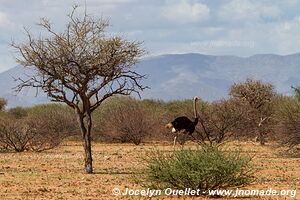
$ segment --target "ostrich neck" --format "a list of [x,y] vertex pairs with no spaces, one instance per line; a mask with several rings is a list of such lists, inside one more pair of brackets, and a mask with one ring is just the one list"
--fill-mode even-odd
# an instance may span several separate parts
[[195,98],[194,103],[194,118],[197,119],[198,117],[197,109],[196,104],[197,100]]

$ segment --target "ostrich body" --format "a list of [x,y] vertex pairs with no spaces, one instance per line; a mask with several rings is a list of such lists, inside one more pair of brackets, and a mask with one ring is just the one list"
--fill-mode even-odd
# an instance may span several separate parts
[[192,134],[195,130],[195,128],[198,123],[198,115],[196,107],[196,103],[199,98],[196,95],[194,98],[194,121],[190,120],[189,118],[185,116],[181,116],[176,118],[171,122],[166,125],[166,128],[171,128],[172,132],[176,134],[174,138],[174,145],[175,147],[177,137],[177,133],[182,132],[185,134],[192,135]]

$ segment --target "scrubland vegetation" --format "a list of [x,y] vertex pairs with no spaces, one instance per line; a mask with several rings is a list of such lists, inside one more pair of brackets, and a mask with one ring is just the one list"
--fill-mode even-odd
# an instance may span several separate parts
[[[142,184],[156,188],[168,187],[181,188],[186,187],[208,189],[247,185],[254,182],[253,170],[258,168],[251,161],[249,155],[240,154],[235,151],[224,151],[215,145],[217,144],[232,141],[246,142],[252,145],[256,142],[255,148],[259,149],[259,145],[273,144],[295,150],[300,142],[299,134],[300,120],[300,103],[296,96],[283,96],[272,92],[271,98],[265,99],[258,94],[252,94],[258,98],[251,101],[236,95],[229,98],[213,102],[200,101],[199,113],[200,121],[194,134],[189,140],[202,144],[197,150],[186,149],[174,151],[154,151],[157,153],[150,155],[147,151],[146,168],[140,167],[148,173],[142,175],[139,180],[144,180]],[[193,117],[192,100],[171,101],[167,102],[159,100],[139,100],[131,98],[115,97],[105,102],[102,107],[95,111],[93,116],[94,122],[94,133],[91,137],[95,143],[110,143],[114,144],[125,143],[162,145],[167,143],[171,144],[173,137],[169,130],[163,126],[176,117],[182,115]],[[80,141],[81,136],[76,124],[76,119],[73,111],[64,105],[56,104],[39,105],[27,108],[20,107],[5,109],[5,101],[1,99],[2,105],[0,131],[0,143],[2,152],[41,151],[57,147],[61,142]],[[255,84],[263,85],[265,83],[249,80],[240,85],[248,86]],[[259,110],[248,102],[259,101],[263,102]],[[254,140],[259,136],[263,137],[263,142]],[[241,86],[237,83],[232,89]],[[269,118],[264,120],[261,116]],[[180,142],[184,144],[185,140]],[[266,85],[270,89],[270,85]]]
[[[250,152],[246,153],[237,149],[232,151],[224,148],[221,144],[231,148],[227,143],[235,143],[255,145],[251,148],[270,148],[268,144],[290,151],[280,151],[288,157],[292,151],[296,157],[299,152],[300,136],[300,103],[296,89],[294,96],[285,96],[276,93],[272,85],[249,79],[242,83],[235,84],[231,87],[228,98],[212,102],[200,101],[199,112],[199,122],[193,136],[179,138],[181,144],[187,143],[185,148],[173,151],[168,151],[157,148],[166,144],[170,144],[173,139],[173,134],[163,126],[178,116],[185,115],[192,118],[193,114],[193,100],[181,100],[167,101],[146,99],[142,100],[126,97],[117,96],[106,101],[93,114],[93,131],[92,139],[95,144],[113,145],[123,143],[124,148],[130,143],[137,145],[148,145],[147,151],[142,147],[143,151],[138,153],[140,157],[127,162],[138,162],[145,163],[135,168],[143,172],[138,178],[138,185],[153,188],[162,188],[169,187],[181,189],[190,188],[205,190],[220,188],[242,187],[248,185],[261,184],[265,181],[257,176],[264,167],[258,167],[255,155]],[[5,108],[6,100],[0,99],[0,147],[2,153],[19,152],[40,152],[58,147],[58,151],[63,147],[59,144],[78,144],[82,137],[76,121],[76,116],[73,110],[62,104],[47,104],[28,107]],[[112,166],[106,170],[109,175],[111,169],[119,169]],[[156,150],[151,150],[150,146],[156,146]],[[137,175],[131,180],[134,184]],[[122,154],[121,159],[128,157]],[[100,159],[98,154],[95,159]],[[43,165],[49,165],[48,161]],[[297,165],[292,168],[296,169]]]
[[[285,96],[275,93],[272,85],[252,80],[248,80],[243,83],[235,84],[231,87],[229,98],[213,102],[200,101],[199,114],[199,123],[193,136],[187,139],[198,143],[217,144],[229,140],[255,140],[263,145],[268,142],[275,141],[290,148],[296,148],[300,143],[300,102],[297,96]],[[170,141],[173,136],[164,126],[168,122],[172,121],[175,117],[185,115],[192,118],[193,114],[192,100],[181,100],[167,101],[146,99],[142,100],[126,97],[117,97],[109,99],[98,109],[93,114],[93,131],[92,140],[101,142],[132,143],[138,145],[143,142],[164,141]],[[81,135],[76,125],[76,116],[70,108],[60,104],[51,104],[39,105],[28,108],[20,107],[5,109],[5,100],[1,99],[0,131],[1,149],[20,151],[30,150],[40,151],[55,147],[66,138],[74,140],[80,139]],[[183,138],[179,138],[184,144]]]

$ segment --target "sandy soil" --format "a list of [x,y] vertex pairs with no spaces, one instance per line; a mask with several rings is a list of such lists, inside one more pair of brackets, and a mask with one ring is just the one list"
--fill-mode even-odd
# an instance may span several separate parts
[[[148,151],[152,149],[160,149],[166,151],[173,151],[172,145],[162,144],[148,144],[139,146],[135,146],[130,144],[103,144],[99,143],[93,144],[94,168],[95,173],[91,175],[84,174],[82,168],[83,164],[82,145],[78,142],[68,142],[55,149],[39,153],[30,152],[18,153],[0,153],[0,199],[148,199],[140,196],[116,196],[112,194],[112,190],[116,187],[123,192],[125,188],[136,189],[146,189],[134,182],[133,176],[138,170],[143,168],[143,159]],[[253,156],[253,163],[258,172],[256,173],[257,181],[246,188],[254,189],[266,190],[270,188],[278,190],[287,189],[298,189],[296,199],[300,199],[300,158],[292,158],[285,155],[281,154],[282,149],[278,148],[274,145],[267,145],[263,147],[252,143],[233,142],[227,144],[228,148],[234,149],[239,148],[244,152]],[[241,198],[242,199],[292,199],[288,196],[259,196],[261,197]],[[181,197],[173,196],[172,199],[195,199],[195,197]],[[169,199],[172,197],[163,195],[154,199]],[[196,199],[207,199],[207,197],[199,197]],[[227,198],[217,198],[220,199],[229,199]],[[186,146],[192,146],[192,144]]]

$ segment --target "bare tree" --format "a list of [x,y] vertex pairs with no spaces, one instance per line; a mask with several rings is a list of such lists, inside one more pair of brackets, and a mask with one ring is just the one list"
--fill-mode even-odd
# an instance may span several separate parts
[[7,117],[4,119],[0,119],[0,148],[2,148],[8,150],[13,150],[17,152],[21,152],[29,149],[29,144],[32,139],[35,135],[35,133],[33,130],[33,128],[28,125],[25,120],[18,119],[14,119]]
[[83,17],[76,16],[77,6],[75,6],[69,17],[69,21],[66,25],[65,31],[58,33],[54,30],[50,22],[46,19],[42,19],[39,26],[48,33],[46,37],[35,37],[27,30],[27,43],[17,44],[13,43],[12,45],[18,52],[20,56],[17,60],[21,65],[30,67],[36,70],[36,74],[29,77],[26,80],[19,78],[20,83],[16,89],[19,91],[26,87],[33,87],[40,89],[48,95],[53,102],[63,102],[75,110],[78,120],[83,139],[85,168],[85,173],[93,173],[92,163],[91,140],[92,118],[92,112],[98,107],[108,98],[116,94],[127,95],[138,93],[145,88],[140,82],[145,76],[136,72],[133,67],[144,53],[140,42],[130,41],[118,36],[107,36],[104,29],[109,25],[106,20],[93,18],[84,13]]
[[110,132],[110,135],[116,139],[122,142],[132,142],[136,145],[139,145],[146,138],[150,138],[153,134],[159,123],[156,119],[153,113],[149,110],[142,106],[140,102],[133,99],[129,99],[127,100],[123,100],[120,105],[117,106],[110,111],[109,116],[106,120],[107,121],[103,124],[103,128],[105,132]]
[[243,114],[243,110],[241,109],[240,102],[234,99],[230,99],[226,100],[222,100],[208,104],[208,103],[200,105],[202,106],[200,114],[199,121],[200,125],[197,127],[196,132],[198,133],[196,136],[199,141],[202,142],[208,141],[210,145],[216,143],[220,143],[222,142],[233,133],[233,129],[240,123],[240,119]]
[[38,151],[38,152],[54,148],[60,144],[66,137],[74,135],[74,133],[78,133],[78,128],[74,127],[74,119],[76,122],[76,117],[72,114],[62,107],[56,110],[54,106],[50,109],[43,109],[42,113],[20,107],[16,107],[16,109],[11,109],[7,112],[0,115],[0,149],[8,150],[12,150],[17,152],[28,151]]
[[36,151],[38,152],[54,148],[60,144],[66,137],[72,136],[79,132],[78,128],[75,126],[74,128],[74,121],[76,121],[76,116],[69,112],[68,107],[56,107],[52,106],[54,107],[49,107],[44,109],[40,112],[31,113],[28,117],[27,123],[29,126],[34,128],[35,135],[30,142],[30,150]]
[[[244,131],[252,131],[256,132],[258,141],[263,145],[265,144],[265,135],[268,130],[267,126],[270,120],[272,113],[272,101],[275,95],[274,86],[270,84],[255,80],[248,79],[244,82],[234,84],[230,89],[230,95],[234,98],[241,101],[246,109],[245,110],[245,116],[246,122],[242,124]],[[247,126],[250,129],[246,129]]]

